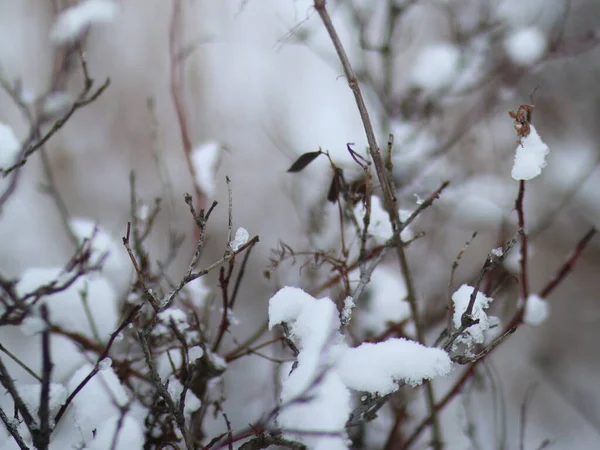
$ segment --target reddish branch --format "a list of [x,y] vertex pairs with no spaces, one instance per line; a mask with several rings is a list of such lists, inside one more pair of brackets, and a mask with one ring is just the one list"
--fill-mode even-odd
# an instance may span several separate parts
[[[571,254],[544,288],[540,290],[540,296],[545,297],[551,293],[566,277],[572,270],[575,264],[582,254],[583,251],[597,232],[593,226],[577,244],[575,248]],[[474,374],[478,364],[498,346],[494,346],[491,350],[486,352],[484,356],[471,363],[442,399],[435,404],[434,410],[436,413],[443,409],[462,389],[464,385],[470,378]],[[410,436],[406,440],[404,448],[409,448],[426,428],[432,423],[432,415],[430,414],[415,428]],[[509,323],[505,326],[501,336],[509,334],[515,331],[522,322],[524,308],[523,304],[517,311]]]

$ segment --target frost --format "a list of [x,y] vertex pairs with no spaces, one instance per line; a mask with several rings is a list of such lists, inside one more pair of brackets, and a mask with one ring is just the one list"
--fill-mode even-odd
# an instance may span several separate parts
[[530,180],[541,174],[542,170],[546,165],[545,157],[549,152],[549,148],[541,139],[536,129],[531,125],[529,135],[521,139],[521,144],[517,146],[514,162],[511,175],[513,179],[517,181],[524,180]]
[[415,86],[422,89],[427,92],[436,92],[452,84],[458,74],[460,56],[460,52],[458,48],[448,43],[441,43],[428,46],[421,53],[418,57],[413,67],[412,74],[412,81]]
[[533,326],[538,326],[545,322],[545,321],[549,315],[549,306],[546,300],[537,295],[533,294],[528,297],[528,298],[525,304],[525,309],[523,319],[524,323]]
[[11,127],[1,122],[0,123],[0,168],[6,169],[14,163],[19,152],[21,146]]
[[527,27],[511,32],[504,42],[504,47],[507,54],[513,63],[522,66],[528,66],[537,62],[542,58],[546,51],[547,45],[547,41],[545,36],[537,27]]
[[430,379],[448,374],[452,367],[452,363],[447,353],[441,349],[426,347],[416,342],[402,338],[376,343],[363,343],[359,347],[347,349],[342,355],[338,364],[338,369],[346,386],[355,390],[385,395],[398,389],[398,381],[414,386],[422,383],[424,379]]
[[202,144],[195,148],[191,154],[191,159],[195,181],[197,185],[207,197],[214,197],[216,193],[216,186],[215,175],[219,161],[222,147],[219,143],[212,141]]
[[50,31],[50,38],[56,44],[62,44],[74,42],[80,38],[82,34],[86,32],[91,25],[112,22],[118,14],[119,10],[118,6],[114,1],[106,0],[83,0],[77,4],[63,11],[57,18]]
[[[471,315],[472,319],[479,322],[467,328],[456,340],[456,343],[464,343],[469,347],[475,344],[480,344],[484,342],[484,332],[490,328],[490,320],[484,310],[487,308],[493,299],[484,295],[479,291],[476,296]],[[454,328],[458,330],[461,326],[463,313],[467,310],[474,288],[464,283],[452,296],[454,307],[453,324]]]
[[235,252],[239,250],[242,246],[248,242],[249,238],[249,234],[247,230],[243,228],[239,227],[236,232],[233,240],[229,244],[231,249]]

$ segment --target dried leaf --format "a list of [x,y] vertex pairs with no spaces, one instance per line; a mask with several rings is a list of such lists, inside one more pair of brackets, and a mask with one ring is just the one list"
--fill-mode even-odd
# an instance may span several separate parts
[[318,157],[318,156],[322,154],[321,150],[313,152],[308,152],[301,155],[292,165],[287,172],[290,173],[300,172],[302,170]]
[[335,170],[334,174],[333,179],[331,183],[329,191],[327,196],[327,200],[332,203],[335,203],[338,199],[342,187],[341,172],[340,168]]

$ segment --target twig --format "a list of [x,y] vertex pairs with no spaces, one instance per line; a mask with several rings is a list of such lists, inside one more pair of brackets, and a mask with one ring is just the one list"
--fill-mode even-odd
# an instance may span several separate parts
[[527,301],[529,294],[527,265],[528,261],[528,243],[527,234],[525,230],[525,219],[523,201],[524,201],[525,185],[525,181],[521,179],[519,186],[519,191],[515,206],[518,216],[518,226],[523,231],[521,235],[521,260],[520,258],[521,275],[520,279],[521,285],[521,296],[524,303]]
[[156,312],[160,312],[161,306],[160,301],[156,298],[151,289],[147,286],[145,278],[139,266],[131,248],[130,244],[131,222],[128,222],[127,225],[126,236],[122,238],[123,242],[132,263],[138,276],[138,278],[144,289],[145,294],[147,299],[152,307]]
[[50,389],[51,376],[53,365],[51,358],[50,343],[50,326],[48,309],[45,303],[41,305],[41,313],[42,319],[45,323],[45,327],[42,333],[42,379],[40,397],[40,404],[38,414],[40,425],[39,433],[34,434],[34,442],[38,450],[47,450],[49,445],[51,429],[50,418],[49,403],[51,394]]
[[551,294],[554,290],[564,279],[571,271],[585,248],[597,232],[597,228],[592,227],[577,244],[575,248],[565,262],[559,269],[557,272],[547,284],[539,293],[540,297],[545,298]]
[[0,406],[0,419],[4,424],[7,430],[12,437],[15,441],[21,450],[30,450],[28,446],[25,443],[22,437],[19,432],[17,427],[14,421],[10,420],[2,408]]
[[193,450],[193,444],[188,430],[185,423],[185,418],[180,410],[176,405],[174,401],[166,387],[163,383],[157,371],[146,337],[146,333],[143,329],[137,332],[141,345],[154,387],[156,388],[158,393],[163,399],[167,405],[183,437],[187,450]]

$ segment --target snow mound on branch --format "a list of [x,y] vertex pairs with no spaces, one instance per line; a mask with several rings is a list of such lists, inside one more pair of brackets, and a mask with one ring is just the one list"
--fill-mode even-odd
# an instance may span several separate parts
[[549,147],[543,142],[534,126],[531,124],[529,135],[522,138],[521,143],[517,146],[511,175],[513,179],[517,181],[524,180],[530,180],[540,175],[543,169],[546,165],[546,156],[549,152]]
[[[276,293],[269,301],[269,328],[281,323],[287,324],[290,338],[298,349],[297,362],[291,367],[284,368],[281,401],[283,407],[278,420],[283,429],[290,428],[297,430],[297,434],[289,433],[289,437],[304,443],[311,448],[347,448],[345,429],[345,424],[351,412],[350,389],[365,391],[384,395],[398,389],[398,383],[419,384],[424,380],[448,374],[452,366],[449,356],[442,350],[423,346],[405,339],[393,339],[377,344],[365,343],[356,348],[349,348],[344,342],[341,334],[339,314],[335,305],[329,298],[316,299],[299,288],[285,287]],[[336,434],[324,436],[313,436],[300,431],[321,431]]]
[[[471,315],[472,319],[479,322],[467,328],[456,340],[455,343],[463,343],[470,347],[475,344],[480,344],[484,342],[485,333],[490,327],[490,319],[484,310],[488,308],[493,299],[484,295],[483,293],[478,292],[475,299]],[[474,288],[468,285],[464,284],[452,295],[452,300],[454,304],[453,325],[456,330],[460,329],[462,321],[462,315],[467,310]]]
[[78,40],[92,25],[113,22],[119,12],[119,5],[113,1],[107,0],[84,0],[65,10],[58,16],[51,29],[50,34],[51,41],[57,44],[62,44],[71,43]]

